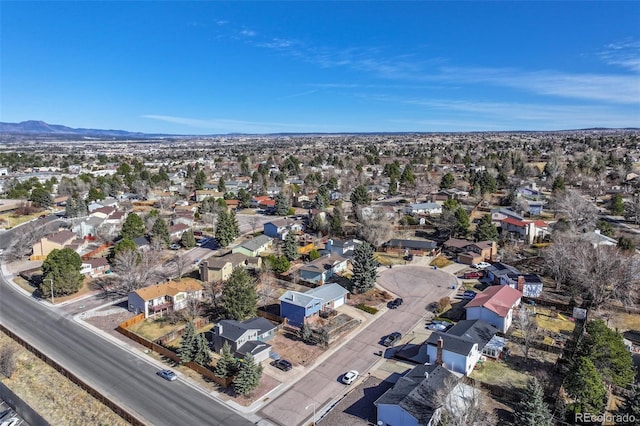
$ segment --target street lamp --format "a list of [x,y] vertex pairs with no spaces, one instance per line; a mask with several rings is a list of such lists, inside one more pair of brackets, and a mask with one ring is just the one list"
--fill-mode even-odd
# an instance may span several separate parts
[[42,281],[48,281],[50,282],[51,296],[51,300],[52,306],[54,303],[54,298],[53,283],[53,279],[45,279]]
[[305,410],[307,410],[312,404],[313,408],[313,417],[312,422],[313,426],[317,425],[316,424],[316,406],[315,402],[305,407]]

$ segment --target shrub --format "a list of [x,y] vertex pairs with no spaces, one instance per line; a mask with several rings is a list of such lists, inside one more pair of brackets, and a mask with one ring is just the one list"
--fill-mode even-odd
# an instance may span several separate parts
[[437,313],[442,313],[448,309],[450,307],[451,301],[449,297],[442,297],[437,303],[436,310],[437,308]]
[[359,303],[361,304],[356,305],[356,309],[357,308],[371,314],[376,314],[378,311],[378,309],[374,307],[368,306],[363,303]]

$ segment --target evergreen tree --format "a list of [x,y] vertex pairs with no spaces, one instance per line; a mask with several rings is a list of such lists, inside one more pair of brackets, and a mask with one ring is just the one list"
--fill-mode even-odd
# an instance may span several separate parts
[[314,343],[314,335],[313,330],[309,324],[305,323],[304,322],[300,330],[300,336],[303,342],[310,344]]
[[182,246],[186,248],[192,248],[196,246],[195,235],[194,237],[193,231],[190,229],[182,233],[181,239],[180,241]]
[[240,365],[239,370],[232,384],[234,390],[237,394],[244,395],[250,394],[254,389],[258,387],[262,373],[262,366],[256,363],[252,355],[248,353],[241,362]]
[[578,412],[590,412],[594,414],[600,414],[604,410],[607,391],[603,383],[602,377],[590,359],[585,357],[579,357],[575,361],[572,367],[566,376],[565,389],[568,395],[575,400],[580,409]]
[[31,193],[29,199],[34,206],[42,208],[49,208],[53,203],[53,199],[50,192],[45,187],[37,186],[31,190]]
[[226,193],[226,185],[225,181],[223,177],[220,177],[217,187],[218,192]]
[[586,326],[586,334],[580,346],[579,353],[581,356],[588,357],[593,363],[598,371],[606,382],[611,383],[624,387],[633,382],[635,374],[635,369],[632,357],[630,353],[626,348],[621,334],[607,327],[603,320],[595,320],[589,322]]
[[68,218],[74,218],[78,216],[77,211],[77,205],[75,199],[71,196],[69,196],[66,203],[65,210],[65,217]]
[[616,413],[617,415],[624,416],[630,421],[632,417],[636,420],[629,423],[629,425],[636,426],[640,426],[640,383],[635,383],[631,388],[631,395],[625,399],[624,403],[620,406]]
[[42,295],[50,295],[52,287],[54,296],[65,295],[76,293],[82,286],[84,277],[80,272],[82,261],[80,255],[70,248],[55,249],[50,252],[42,265],[43,279],[40,288]]
[[221,350],[220,357],[217,362],[214,369],[214,374],[219,377],[226,378],[231,377],[237,373],[238,369],[238,361],[233,355],[230,348],[229,344],[225,341],[223,345]]
[[552,423],[552,417],[548,407],[543,401],[544,395],[544,390],[535,377],[531,377],[528,382],[526,390],[522,393],[520,401],[517,406],[514,414],[515,420],[515,424],[521,426],[550,426]]
[[266,261],[267,261],[272,271],[276,273],[282,273],[288,271],[290,267],[290,263],[285,256],[276,256],[271,254],[266,257]]
[[276,196],[275,203],[275,214],[280,216],[284,216],[288,214],[289,208],[289,201],[285,194],[281,192]]
[[415,179],[412,168],[411,164],[407,164],[404,169],[400,177],[400,184],[402,185],[409,186],[414,184],[415,183]]
[[258,297],[254,283],[246,270],[237,266],[232,272],[222,291],[222,305],[226,314],[226,318],[241,321],[255,316],[256,308]]
[[135,213],[130,213],[124,223],[122,227],[121,234],[122,238],[127,238],[133,241],[135,238],[143,236],[145,232],[145,227],[144,223],[140,217]]
[[205,366],[211,363],[211,358],[207,339],[203,333],[199,333],[196,337],[193,356],[193,361],[198,364]]
[[443,210],[446,210],[451,212],[455,212],[460,206],[459,202],[454,198],[449,198],[443,202]]
[[120,240],[113,246],[112,251],[112,257],[114,257],[118,255],[118,254],[128,250],[132,251],[136,251],[137,250],[137,246],[136,245],[132,240],[127,238],[124,238]]
[[459,207],[455,212],[455,223],[453,231],[454,235],[464,237],[468,234],[470,225],[469,217],[466,211],[463,207]]
[[556,176],[552,184],[552,191],[554,194],[565,190],[565,184],[564,177],[560,175],[559,175],[557,176]]
[[321,194],[317,193],[314,199],[314,205],[316,209],[323,211],[326,207],[325,201]]
[[97,201],[98,200],[102,200],[105,198],[104,194],[100,189],[93,187],[91,187],[88,192],[86,199],[87,202]]
[[170,236],[167,225],[165,221],[162,217],[158,217],[155,221],[151,231],[153,238],[159,239],[163,244],[168,245],[170,242]]
[[448,189],[452,188],[455,182],[455,178],[452,173],[448,172],[441,178],[440,187],[440,189]]
[[314,248],[309,253],[309,257],[310,261],[316,260],[317,259],[321,257],[321,255],[318,250]]
[[350,198],[352,205],[353,210],[355,211],[357,206],[369,205],[371,203],[371,199],[369,193],[364,185],[358,185],[352,192]]
[[343,235],[343,222],[342,211],[338,207],[334,207],[330,222],[330,231],[332,235],[339,236]]
[[612,214],[615,215],[622,215],[624,212],[624,201],[621,195],[619,194],[615,194],[612,198],[611,200],[611,204],[610,209]]
[[298,246],[295,235],[291,232],[288,232],[285,238],[283,248],[283,253],[287,260],[292,261],[298,259],[300,255],[298,251]]
[[223,247],[225,247],[235,240],[235,239],[239,234],[239,230],[237,220],[234,212],[228,213],[226,209],[220,211],[217,222],[216,229],[216,238],[219,244]]
[[200,190],[204,189],[204,185],[206,184],[206,176],[204,172],[205,171],[199,170],[196,174],[194,180],[194,185],[196,190]]
[[177,352],[179,356],[182,363],[185,364],[194,360],[195,350],[197,343],[197,337],[194,325],[190,320],[186,325],[185,332],[182,336],[181,342]]
[[622,250],[624,251],[633,252],[635,251],[635,247],[633,242],[630,237],[621,236],[618,240],[617,247]]
[[388,193],[390,195],[396,195],[398,192],[398,183],[395,177],[391,176],[389,180]]
[[374,257],[374,251],[372,246],[368,242],[364,242],[361,244],[357,245],[354,251],[352,263],[353,267],[353,276],[352,280],[354,293],[363,293],[374,287],[377,276],[376,267],[377,269],[377,263]]
[[496,226],[493,224],[490,213],[482,217],[476,228],[475,237],[476,241],[485,241],[489,240],[496,241],[498,240],[498,232]]

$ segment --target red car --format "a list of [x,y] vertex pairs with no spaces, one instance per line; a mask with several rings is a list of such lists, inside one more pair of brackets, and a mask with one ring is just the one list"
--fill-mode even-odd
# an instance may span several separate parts
[[474,271],[472,272],[468,272],[463,275],[463,278],[466,279],[476,279],[481,278],[484,276],[483,272],[478,271]]

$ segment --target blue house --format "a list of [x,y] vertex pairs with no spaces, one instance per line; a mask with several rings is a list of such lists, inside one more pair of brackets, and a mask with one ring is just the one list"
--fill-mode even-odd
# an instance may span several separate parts
[[542,201],[528,201],[528,211],[529,215],[534,216],[538,216],[542,214],[544,202]]
[[290,219],[285,217],[286,218],[281,218],[268,222],[263,225],[264,235],[281,240],[285,239],[288,232],[294,232],[302,231],[303,227],[302,222],[294,219]]
[[318,314],[323,310],[334,309],[346,303],[346,296],[349,292],[338,284],[332,283],[312,289],[304,293],[293,291],[288,291],[279,299],[281,303],[280,308],[280,316],[287,319],[288,323],[294,326],[301,327],[304,323],[306,319]]

